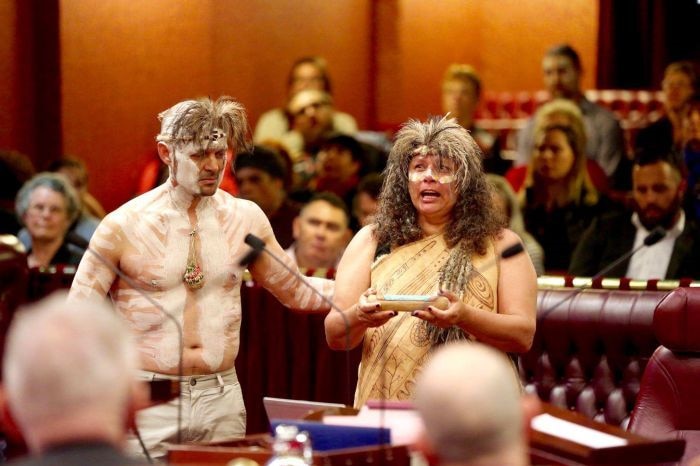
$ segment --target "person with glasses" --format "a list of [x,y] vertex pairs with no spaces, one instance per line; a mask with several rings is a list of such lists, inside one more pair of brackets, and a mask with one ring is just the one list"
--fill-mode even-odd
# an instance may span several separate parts
[[[262,114],[256,125],[253,137],[255,144],[264,144],[270,141],[275,141],[283,143],[296,163],[306,145],[317,140],[319,129],[354,135],[358,130],[356,121],[351,115],[334,109],[332,103],[331,83],[325,59],[316,55],[298,58],[292,65],[287,81],[287,103],[284,108],[275,108]],[[318,124],[319,119],[324,124]],[[297,97],[302,92],[301,98]]]
[[16,200],[16,214],[26,228],[31,238],[31,246],[28,250],[27,258],[29,267],[46,267],[57,264],[78,265],[82,257],[81,253],[68,247],[65,241],[65,235],[80,212],[80,203],[78,195],[67,179],[62,175],[54,173],[43,172],[38,174],[25,183],[18,193]]

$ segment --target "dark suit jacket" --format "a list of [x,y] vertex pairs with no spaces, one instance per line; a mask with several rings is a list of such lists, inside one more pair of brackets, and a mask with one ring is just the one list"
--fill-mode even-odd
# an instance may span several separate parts
[[40,456],[30,456],[12,461],[8,464],[16,466],[86,466],[90,465],[99,466],[130,466],[145,465],[146,461],[140,461],[126,456],[114,447],[106,443],[92,442],[86,442],[82,443],[75,443],[58,446],[50,449]]
[[[636,231],[635,227],[631,222],[631,213],[617,213],[596,218],[583,235],[574,252],[568,274],[579,276],[591,277],[633,248]],[[700,230],[694,222],[686,216],[686,225],[680,236],[676,239],[665,279],[674,279],[687,278],[700,279]],[[629,264],[629,258],[604,275],[608,277],[624,277]]]

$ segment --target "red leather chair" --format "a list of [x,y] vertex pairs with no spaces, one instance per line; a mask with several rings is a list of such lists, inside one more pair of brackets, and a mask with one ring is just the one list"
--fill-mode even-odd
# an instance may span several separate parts
[[652,438],[682,438],[686,440],[686,449],[681,464],[685,464],[692,458],[700,456],[700,397],[697,392],[700,385],[700,288],[678,288],[668,295],[660,302],[655,311],[653,323],[654,333],[661,344],[654,353],[648,363],[641,382],[640,391],[630,420],[629,431]]
[[565,289],[538,289],[537,326],[532,348],[519,356],[520,376],[526,391],[536,395],[542,400],[559,407],[574,410],[592,419],[625,428],[636,399],[645,365],[659,343],[653,333],[652,325],[654,309],[667,293],[662,291],[583,290]]

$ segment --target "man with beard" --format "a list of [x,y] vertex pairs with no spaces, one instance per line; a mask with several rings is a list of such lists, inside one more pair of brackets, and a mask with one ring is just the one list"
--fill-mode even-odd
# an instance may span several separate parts
[[629,260],[624,261],[608,273],[608,277],[627,277],[637,279],[661,279],[700,278],[700,232],[696,224],[686,216],[681,207],[686,187],[686,181],[683,176],[684,168],[678,156],[672,153],[643,152],[638,154],[634,162],[632,174],[634,205],[634,213],[617,213],[604,216],[594,221],[584,234],[574,253],[569,273],[578,276],[592,276],[627,252],[642,245],[645,237],[658,226],[666,230],[664,238],[651,246],[641,248]]
[[[616,188],[616,171],[623,157],[624,139],[620,124],[612,112],[586,99],[581,84],[583,70],[581,61],[577,51],[567,44],[552,46],[545,54],[542,61],[543,82],[551,97],[570,100],[580,108],[582,114],[586,137],[586,155],[598,163]],[[527,165],[532,158],[535,134],[536,118],[529,119],[525,126],[518,134],[515,166]]]
[[[102,298],[109,293],[116,308],[136,335],[141,361],[140,378],[148,380],[175,380],[180,381],[183,424],[178,435],[178,400],[141,411],[136,423],[147,448],[154,457],[165,456],[165,444],[179,438],[186,443],[216,442],[243,437],[246,432],[246,412],[234,365],[240,343],[241,311],[240,291],[243,269],[239,262],[251,249],[243,240],[250,233],[264,240],[269,251],[292,268],[296,268],[275,239],[270,223],[262,210],[254,202],[235,198],[219,188],[226,167],[227,151],[245,150],[247,123],[243,106],[227,96],[216,101],[206,98],[183,101],[159,114],[161,129],[156,139],[159,156],[169,169],[169,178],[166,183],[130,201],[105,217],[90,241],[90,249],[97,254],[85,254],[76,273],[69,298],[75,300]],[[284,304],[299,310],[327,310],[328,306],[306,287],[299,286],[297,277],[265,253],[247,267],[255,281],[268,289]],[[331,294],[332,282],[311,278],[311,282],[325,295]]]

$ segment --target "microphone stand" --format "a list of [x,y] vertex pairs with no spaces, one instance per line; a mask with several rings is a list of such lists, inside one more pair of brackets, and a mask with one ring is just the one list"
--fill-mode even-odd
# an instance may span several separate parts
[[[144,289],[110,262],[104,257],[96,251],[89,247],[89,243],[81,237],[73,232],[66,234],[66,241],[83,250],[89,252],[114,273],[157,309],[169,320],[174,324],[177,330],[178,342],[178,382],[177,429],[176,440],[179,445],[181,441],[182,413],[182,395],[180,386],[183,375],[183,354],[184,348],[182,327],[175,317],[164,309],[161,305],[148,295]],[[152,463],[153,461],[148,452],[135,425],[134,425],[138,439],[149,462]]]

